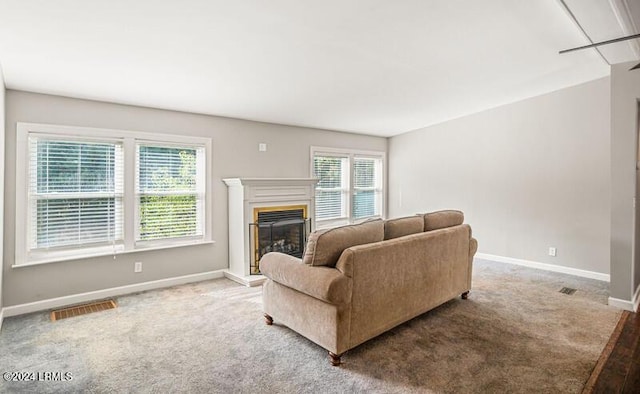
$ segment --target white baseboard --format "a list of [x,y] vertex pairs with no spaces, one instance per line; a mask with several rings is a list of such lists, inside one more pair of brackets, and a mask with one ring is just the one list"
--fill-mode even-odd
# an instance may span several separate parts
[[568,267],[531,261],[513,258],[482,253],[476,253],[475,257],[482,259],[505,263],[513,264],[533,268],[549,271],[567,274],[587,278],[610,282],[610,275],[591,271],[584,270]]
[[224,276],[229,279],[248,287],[260,286],[265,282],[267,278],[262,275],[258,275],[240,276],[233,273],[229,270],[224,270]]
[[182,276],[139,283],[66,296],[49,299],[6,307],[2,311],[5,317],[13,316],[57,308],[69,305],[77,304],[115,296],[168,287],[224,277],[223,270],[218,270]]
[[609,296],[608,301],[608,305],[621,309],[633,312],[635,312],[634,307],[634,303],[631,301],[614,298]]
[[608,304],[615,307],[633,312],[637,312],[640,304],[640,286],[638,286],[631,301],[610,297],[608,299]]
[[4,317],[4,309],[0,307],[0,332],[2,328],[2,325]]

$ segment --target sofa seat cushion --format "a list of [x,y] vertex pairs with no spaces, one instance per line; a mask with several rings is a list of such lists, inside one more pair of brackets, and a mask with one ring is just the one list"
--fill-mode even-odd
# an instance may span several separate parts
[[414,216],[386,220],[384,223],[384,239],[386,240],[400,237],[412,234],[423,232],[424,228],[424,217],[416,215]]
[[382,241],[384,240],[384,222],[381,220],[372,220],[360,224],[344,226],[326,230],[315,231],[309,235],[303,259],[303,263],[314,266],[322,266],[335,267],[337,261],[344,250],[350,247],[365,244]]
[[464,217],[463,212],[456,210],[444,210],[440,211],[432,212],[424,215],[424,231],[430,231],[460,225],[464,222]]

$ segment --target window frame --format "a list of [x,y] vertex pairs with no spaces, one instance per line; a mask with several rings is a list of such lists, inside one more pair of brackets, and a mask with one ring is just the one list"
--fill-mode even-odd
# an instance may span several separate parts
[[[323,219],[314,218],[315,222],[315,228],[320,229],[329,228],[343,225],[363,222],[371,219],[382,218],[386,217],[386,195],[387,191],[386,152],[382,151],[376,151],[326,147],[310,146],[310,173],[311,177],[315,177],[314,168],[314,157],[319,156],[342,157],[347,159],[346,201],[344,209],[347,216],[339,218]],[[381,162],[381,167],[380,174],[382,178],[380,183],[381,187],[380,194],[380,214],[376,215],[358,218],[353,218],[353,200],[356,189],[354,183],[354,166],[355,158],[366,158],[379,159]]]
[[[374,178],[376,181],[374,187],[357,187],[355,184],[355,177],[352,177],[351,188],[352,186],[351,196],[355,196],[358,192],[373,191],[375,194],[380,193],[380,215],[376,215],[357,218],[354,217],[352,212],[353,221],[357,221],[368,220],[372,218],[380,218],[385,217],[384,200],[385,202],[384,196],[385,192],[384,181],[385,178],[384,173],[384,160],[380,157],[367,154],[355,154],[352,158],[350,167],[351,173],[355,173],[355,163],[356,159],[366,159],[381,160],[381,167],[379,172],[382,179],[378,180]],[[353,199],[351,202],[353,208]]]
[[[346,167],[341,169],[341,181],[344,181],[344,185],[336,188],[321,188],[316,185],[314,190],[316,201],[318,195],[318,191],[339,192],[341,197],[341,201],[345,201],[344,207],[341,207],[341,216],[320,220],[320,222],[327,223],[335,222],[336,223],[348,222],[351,215],[351,207],[349,203],[350,199],[349,195],[350,191],[349,185],[351,181],[350,160],[349,156],[344,154],[330,154],[326,152],[319,152],[319,155],[339,159],[345,159]],[[311,164],[311,176],[315,178],[315,155],[312,155]],[[316,222],[318,222],[317,216],[318,214],[317,203],[314,209]]]
[[[212,243],[212,138],[100,128],[18,122],[16,126],[16,185],[15,260],[13,267],[23,266],[101,256],[142,251],[207,243]],[[58,248],[38,253],[31,253],[29,238],[31,231],[29,189],[29,138],[32,135],[66,139],[70,141],[115,142],[122,144],[124,173],[123,196],[123,234],[124,242],[107,246]],[[204,221],[202,237],[174,238],[149,243],[145,242],[136,242],[136,234],[138,227],[138,219],[135,182],[136,176],[136,143],[152,143],[187,147],[191,146],[204,148],[204,195],[202,219]]]
[[[135,182],[134,194],[135,206],[135,223],[134,242],[137,247],[153,247],[168,244],[187,242],[200,239],[203,237],[196,235],[191,236],[175,237],[167,239],[159,239],[143,240],[140,236],[140,209],[141,205],[140,200],[142,196],[165,195],[171,195],[177,193],[169,192],[159,192],[155,193],[147,191],[142,193],[139,189],[139,146],[156,146],[182,148],[191,148],[197,151],[202,148],[202,145],[179,143],[170,143],[163,141],[136,139],[135,144],[135,153],[136,167],[134,172]],[[197,211],[203,210],[206,212],[205,202],[206,196],[205,187],[206,189],[207,179],[196,179],[196,184],[201,183],[203,180],[205,184],[202,191],[199,191],[197,186],[193,192],[181,191],[185,194],[192,194],[196,197]],[[196,169],[202,171],[205,164],[196,158]],[[205,148],[204,156],[205,162],[207,154]],[[200,194],[204,195],[202,199],[198,198]],[[203,236],[206,231],[203,224]]]
[[[122,177],[122,183],[114,182],[114,192],[99,191],[95,192],[70,191],[58,194],[57,192],[38,192],[36,183],[27,182],[28,191],[27,196],[33,196],[28,201],[26,217],[32,219],[37,217],[37,204],[38,200],[59,199],[87,199],[105,197],[114,197],[114,227],[118,227],[118,219],[121,227],[123,223],[122,217],[124,208],[124,188],[123,149],[121,141],[115,139],[93,138],[79,138],[71,136],[60,136],[33,132],[27,137],[28,151],[33,152],[30,138],[33,137],[39,140],[66,142],[80,144],[84,143],[107,144],[115,146],[114,159],[114,172],[115,178]],[[107,247],[112,248],[123,243],[123,236],[111,241],[104,241],[92,243],[87,243],[83,246],[66,245],[53,247],[53,251],[67,252],[74,249],[85,249]],[[25,244],[33,246],[34,240],[37,236],[37,228],[30,226]],[[36,248],[32,249],[35,256],[49,253],[48,247]],[[33,163],[28,155],[27,160],[27,174],[31,174]],[[118,155],[121,159],[120,163],[117,159]],[[123,233],[123,227],[119,230]],[[121,207],[116,208],[117,204]]]

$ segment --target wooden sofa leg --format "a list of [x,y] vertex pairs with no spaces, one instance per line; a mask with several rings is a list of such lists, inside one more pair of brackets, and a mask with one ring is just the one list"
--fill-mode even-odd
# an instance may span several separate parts
[[461,294],[461,298],[466,300],[467,298],[468,300],[469,291],[467,291]]
[[329,352],[330,362],[332,366],[339,366],[341,363],[341,355],[337,355],[332,352]]
[[265,313],[264,316],[266,325],[272,325],[273,323],[273,318],[269,315]]

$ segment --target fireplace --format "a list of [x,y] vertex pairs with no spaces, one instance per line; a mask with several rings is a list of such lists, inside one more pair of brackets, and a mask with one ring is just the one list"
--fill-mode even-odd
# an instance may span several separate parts
[[315,201],[315,186],[319,180],[312,178],[227,178],[223,180],[228,187],[229,267],[223,274],[228,278],[248,286],[258,286],[267,279],[259,273],[259,258],[269,251],[279,251],[301,257],[306,243],[306,237],[313,228]]
[[307,205],[293,205],[291,206],[263,207],[257,207],[253,209],[254,222],[249,224],[251,254],[250,275],[260,274],[259,262],[263,255],[270,252],[279,252],[302,258],[307,237],[311,229],[311,220],[307,216]]

